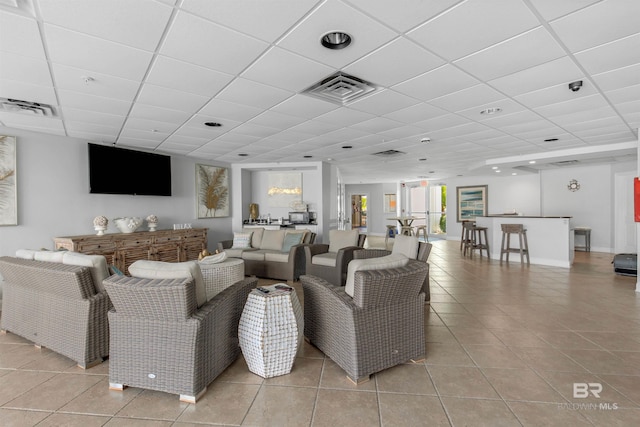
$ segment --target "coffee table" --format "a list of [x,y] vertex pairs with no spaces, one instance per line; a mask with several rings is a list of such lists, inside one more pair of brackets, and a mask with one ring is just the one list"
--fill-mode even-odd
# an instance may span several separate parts
[[[240,347],[250,371],[264,378],[268,378],[290,373],[298,350],[303,340],[303,316],[302,309],[294,289],[283,283],[263,287],[268,293],[261,292],[257,289],[252,290],[249,295],[240,319],[238,334]],[[289,291],[276,289],[278,285],[288,287]]]

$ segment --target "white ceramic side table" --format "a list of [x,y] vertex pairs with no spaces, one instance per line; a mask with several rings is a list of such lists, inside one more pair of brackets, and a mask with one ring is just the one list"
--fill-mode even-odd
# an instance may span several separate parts
[[221,262],[211,264],[199,263],[205,285],[207,298],[208,300],[212,298],[220,292],[235,283],[244,279],[245,268],[243,259],[234,258],[230,258]]
[[[270,292],[264,294],[257,289],[252,290],[249,295],[240,319],[238,332],[239,344],[250,371],[264,378],[268,378],[290,373],[299,347],[302,343],[303,337],[303,316],[302,309],[294,289],[282,283],[263,287]],[[287,286],[291,291],[279,290],[275,286]]]

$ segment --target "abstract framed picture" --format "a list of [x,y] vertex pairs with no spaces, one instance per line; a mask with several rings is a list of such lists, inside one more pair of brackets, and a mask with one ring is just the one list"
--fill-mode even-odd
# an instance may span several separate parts
[[293,209],[293,204],[302,201],[302,174],[299,172],[273,172],[268,174],[268,187],[267,192],[268,206],[273,207],[289,207]]
[[209,218],[228,217],[230,210],[229,183],[229,173],[227,168],[196,164],[196,206],[198,219]]
[[16,171],[16,137],[0,135],[0,225],[18,225],[17,210],[17,194]]
[[482,185],[480,186],[464,186],[456,187],[457,193],[457,222],[469,220],[473,221],[476,217],[486,215],[488,211],[488,185]]

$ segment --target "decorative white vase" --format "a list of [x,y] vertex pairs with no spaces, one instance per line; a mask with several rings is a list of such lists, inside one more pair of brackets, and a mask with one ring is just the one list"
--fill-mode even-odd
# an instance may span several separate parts
[[138,217],[123,217],[121,218],[114,218],[114,222],[117,228],[123,233],[132,233],[136,231],[140,226],[143,222],[142,218]]
[[148,223],[148,227],[150,232],[156,231],[157,223]]
[[106,233],[104,233],[107,228],[107,226],[97,226],[99,225],[93,227],[97,231],[97,235],[103,235]]

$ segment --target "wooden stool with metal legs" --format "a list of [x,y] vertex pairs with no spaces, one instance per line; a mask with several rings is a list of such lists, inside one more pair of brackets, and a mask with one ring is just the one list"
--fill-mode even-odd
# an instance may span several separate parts
[[400,234],[411,236],[413,235],[413,227],[409,226],[403,226],[402,225]]
[[421,233],[422,234],[425,240],[425,242],[429,242],[428,238],[427,229],[426,225],[420,225],[415,227],[415,233],[416,237],[420,238]]
[[[524,258],[526,254],[527,265],[531,264],[530,263],[528,245],[526,231],[524,228],[523,224],[501,224],[502,233],[502,244],[500,256],[500,263],[502,263],[503,258],[503,254],[506,254],[506,261],[509,262],[509,253],[520,253],[521,264],[524,264]],[[517,234],[519,238],[519,247],[515,248],[510,246],[510,240],[511,234]]]
[[472,238],[471,240],[472,235],[471,229],[475,226],[475,222],[467,220],[462,222],[462,232],[460,245],[460,249],[465,256],[472,243]]
[[480,255],[482,258],[482,250],[486,251],[487,258],[491,259],[490,258],[489,248],[488,241],[488,228],[486,227],[474,226],[470,228],[471,232],[471,243],[469,248],[470,256],[473,257],[473,250],[479,250]]

